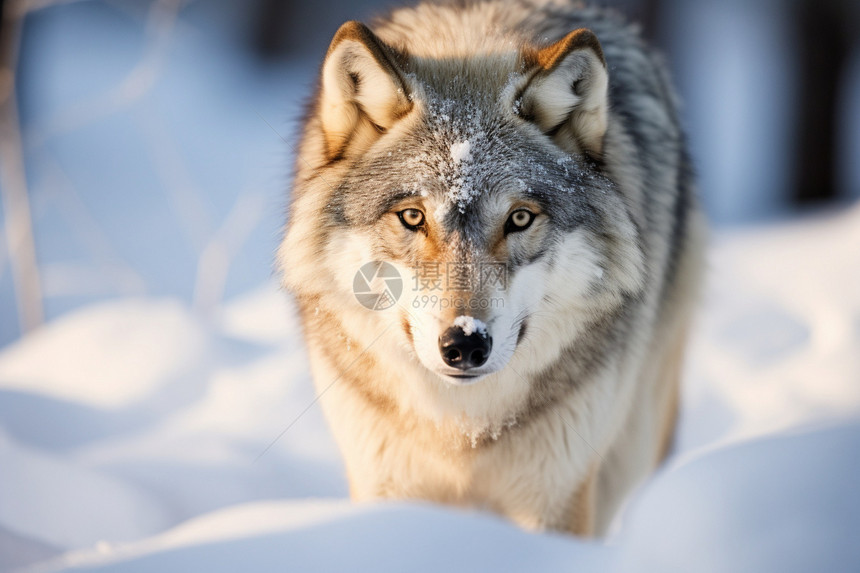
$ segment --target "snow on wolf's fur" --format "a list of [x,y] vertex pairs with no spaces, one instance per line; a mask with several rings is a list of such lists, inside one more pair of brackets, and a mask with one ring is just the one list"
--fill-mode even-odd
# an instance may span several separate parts
[[[446,189],[445,202],[436,214],[437,218],[443,218],[448,209],[454,205],[461,214],[487,189],[486,183],[492,175],[498,176],[500,169],[507,171],[505,178],[515,182],[521,192],[532,193],[526,178],[538,179],[548,184],[558,184],[558,179],[552,179],[544,166],[531,158],[502,162],[485,160],[505,153],[505,142],[490,135],[494,118],[487,117],[475,102],[456,100],[435,94],[428,88],[425,119],[432,141],[426,142],[425,151],[412,154],[407,164],[416,176],[412,180],[412,193],[427,195],[425,183],[433,179],[440,181]],[[556,190],[571,193],[581,190],[587,179],[593,179],[594,175],[586,170],[579,169],[574,158],[563,153],[555,162],[563,171],[567,185]],[[500,95],[500,104],[508,95],[506,88]],[[518,154],[509,153],[509,158],[514,159]]]

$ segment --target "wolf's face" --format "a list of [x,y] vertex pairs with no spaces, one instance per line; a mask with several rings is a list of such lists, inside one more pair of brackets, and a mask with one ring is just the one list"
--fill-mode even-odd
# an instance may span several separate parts
[[[427,94],[427,88],[401,129],[386,134],[389,141],[373,146],[349,172],[332,199],[330,210],[350,231],[351,239],[370,259],[393,263],[407,282],[398,305],[387,312],[399,313],[399,326],[423,366],[453,382],[467,383],[504,368],[527,333],[535,315],[557,305],[588,304],[583,298],[602,283],[603,259],[593,231],[601,226],[601,215],[589,200],[611,192],[611,184],[587,157],[572,158],[514,113],[515,101],[498,101],[495,109],[479,109],[475,104]],[[556,301],[543,300],[555,291]]]
[[606,74],[599,45],[591,34],[582,30],[543,50],[494,55],[476,60],[441,62],[399,55],[362,26],[348,23],[336,36],[324,66],[318,118],[325,141],[327,165],[349,165],[329,175],[327,200],[318,207],[327,233],[325,261],[344,291],[351,287],[355,271],[370,260],[391,263],[405,281],[398,303],[386,310],[368,311],[398,332],[403,348],[428,371],[452,384],[465,385],[516,365],[513,357],[527,354],[530,375],[556,358],[591,322],[618,307],[626,294],[637,292],[642,278],[642,254],[620,193],[601,169],[600,157],[607,124]]

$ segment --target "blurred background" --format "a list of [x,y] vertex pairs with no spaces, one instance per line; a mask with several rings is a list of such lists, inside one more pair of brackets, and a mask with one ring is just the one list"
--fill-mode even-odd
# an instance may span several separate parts
[[[348,19],[368,19],[387,4],[379,1],[179,0],[2,0],[0,88],[2,135],[0,234],[0,347],[10,344],[24,332],[80,306],[103,299],[141,295],[180,298],[204,316],[222,302],[270,279],[288,194],[292,139],[323,52],[338,25]],[[786,217],[803,210],[835,208],[860,197],[860,104],[860,4],[854,0],[621,0],[607,3],[642,23],[644,33],[664,52],[680,92],[707,213],[717,228]]]
[[[272,263],[284,224],[298,123],[327,44],[343,20],[372,18],[384,2],[248,0],[0,0],[0,569],[0,573],[51,561],[38,571],[219,571],[358,570],[386,555],[394,572],[422,562],[424,571],[450,570],[456,558],[461,569],[550,570],[607,571],[619,552],[629,557],[632,570],[737,571],[756,563],[759,571],[859,571],[860,495],[860,201],[860,2],[853,0],[619,0],[609,5],[628,15],[664,53],[680,93],[705,208],[715,230],[707,264],[710,271],[685,370],[680,422],[672,462],[643,495],[658,497],[620,530],[625,541],[602,546],[521,533],[479,515],[450,515],[434,508],[351,506],[342,462],[324,422],[310,378],[300,327],[288,297],[278,291]],[[81,569],[85,559],[110,560],[138,541],[139,566]],[[835,424],[842,429],[798,437],[799,432]],[[663,553],[673,565],[642,566]],[[166,559],[154,565],[146,555],[163,550]],[[487,565],[488,554],[499,554],[499,566]]]

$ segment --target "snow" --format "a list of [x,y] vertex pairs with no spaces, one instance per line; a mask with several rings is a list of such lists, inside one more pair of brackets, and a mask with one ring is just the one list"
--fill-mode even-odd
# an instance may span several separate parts
[[860,409],[860,353],[857,346],[860,335],[860,225],[860,206],[856,205],[842,214],[812,218],[802,224],[738,231],[716,237],[708,262],[712,280],[702,302],[706,310],[697,324],[698,334],[694,339],[683,413],[689,423],[681,437],[681,450],[689,450],[710,442],[742,438],[789,429],[813,421],[854,418]]
[[[436,177],[447,187],[446,201],[437,208],[436,218],[441,219],[450,206],[455,206],[461,214],[480,195],[487,162],[474,160],[475,156],[485,158],[493,146],[484,129],[482,110],[473,102],[462,102],[432,92],[427,95],[427,123],[431,131],[433,144],[427,146],[429,152],[416,154],[410,158],[410,167],[418,175],[416,179]],[[436,155],[435,147],[448,150],[447,155]]]
[[[0,355],[0,378],[7,381],[5,388],[43,394],[95,407],[115,408],[142,401],[153,389],[153,380],[168,385],[171,377],[192,377],[191,368],[207,350],[207,334],[181,308],[177,301],[151,301],[129,299],[94,307],[89,311],[85,328],[72,317],[60,318],[49,328],[37,332]],[[159,361],[150,361],[140,348],[146,348],[159,357]],[[38,371],[32,370],[32,363],[45,361]],[[63,378],[64,384],[58,387],[53,381]],[[107,353],[112,360],[102,359]],[[127,328],[132,323],[136,328]]]
[[[142,297],[99,303],[68,314],[0,352],[0,570],[28,564],[29,571],[350,570],[551,570],[575,567],[579,571],[792,571],[857,569],[860,557],[852,536],[860,525],[860,386],[860,235],[860,205],[846,212],[715,236],[702,312],[693,337],[676,451],[665,468],[633,495],[608,544],[523,531],[491,515],[414,503],[354,504],[348,501],[343,467],[314,398],[300,330],[290,302],[271,283],[222,305],[215,317],[203,317],[175,300]],[[481,331],[481,322],[466,316],[457,318],[464,330]]]
[[[66,557],[67,562],[76,564],[75,571],[103,571],[106,564],[111,571],[260,571],[395,571],[412,570],[443,571],[550,569],[569,558],[571,545],[581,550],[581,561],[602,562],[603,553],[599,547],[550,536],[537,536],[526,534],[507,524],[483,515],[458,513],[423,505],[380,504],[364,506],[338,502],[278,502],[235,508],[192,523],[140,544],[122,548],[112,554],[100,555],[93,552]],[[534,552],[521,552],[523,540]]]
[[[422,134],[420,148],[406,147],[397,149],[397,153],[405,157],[405,165],[411,176],[403,183],[412,194],[427,196],[429,187],[438,188],[443,192],[433,214],[436,221],[443,221],[453,209],[464,214],[495,182],[506,180],[528,194],[544,192],[550,188],[553,192],[578,193],[587,188],[613,187],[614,183],[587,168],[584,156],[574,158],[559,151],[554,160],[548,164],[529,155],[505,137],[499,135],[497,127],[485,116],[481,104],[467,97],[451,97],[428,88],[425,95],[423,125],[428,131]],[[497,98],[496,105],[500,105],[509,98],[513,83]],[[451,84],[469,83],[461,77]]]
[[453,325],[461,328],[466,336],[469,336],[474,333],[477,333],[485,336],[487,332],[487,325],[480,320],[471,316],[462,315],[455,318],[453,322]]
[[451,157],[455,164],[462,164],[460,163],[471,161],[471,144],[469,140],[455,142],[451,147],[450,153]]
[[620,551],[618,569],[624,571],[758,571],[856,571],[860,562],[860,546],[856,542],[856,528],[860,521],[860,496],[855,491],[860,475],[860,425],[856,421],[846,425],[759,439],[700,455],[663,473],[649,485],[633,503],[625,527],[617,542]]

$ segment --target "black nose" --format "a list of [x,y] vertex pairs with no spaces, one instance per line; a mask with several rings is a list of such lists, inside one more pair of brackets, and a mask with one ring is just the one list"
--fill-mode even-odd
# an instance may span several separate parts
[[492,338],[487,335],[476,332],[466,335],[462,328],[456,326],[447,329],[439,338],[439,348],[443,359],[446,364],[457,369],[466,370],[480,366],[487,362],[492,346]]

